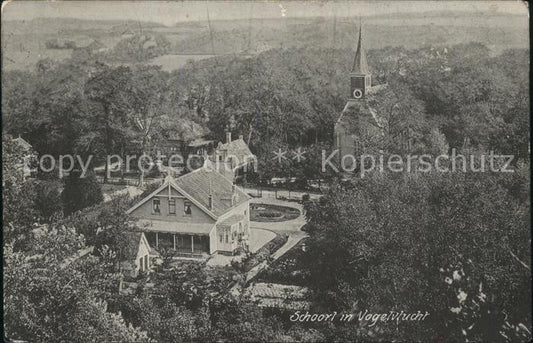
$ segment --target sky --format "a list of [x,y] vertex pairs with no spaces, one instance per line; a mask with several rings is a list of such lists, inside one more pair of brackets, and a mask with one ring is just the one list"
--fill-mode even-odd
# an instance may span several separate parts
[[448,10],[474,12],[528,14],[526,2],[514,0],[500,1],[449,1],[445,0],[435,1],[171,1],[27,1],[15,0],[2,3],[2,20],[28,20],[39,17],[52,17],[110,20],[128,20],[157,22],[166,25],[172,25],[178,22],[207,20],[207,10],[211,20],[224,20],[254,18],[300,17],[331,16],[361,16],[401,12],[419,12]]

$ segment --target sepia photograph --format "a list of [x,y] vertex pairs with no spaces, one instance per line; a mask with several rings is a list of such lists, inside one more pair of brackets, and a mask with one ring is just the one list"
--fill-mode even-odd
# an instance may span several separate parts
[[65,342],[430,342],[531,342],[532,334],[529,2],[515,0],[415,1],[249,1],[78,1],[16,0],[1,2],[1,54],[3,285],[3,341],[14,343]]

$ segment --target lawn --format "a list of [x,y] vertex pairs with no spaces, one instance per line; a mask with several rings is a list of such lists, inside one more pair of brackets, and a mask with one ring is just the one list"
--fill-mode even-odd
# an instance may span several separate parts
[[276,237],[276,234],[273,232],[268,230],[253,228],[251,228],[251,235],[249,247],[251,252],[254,253],[256,252],[267,243]]

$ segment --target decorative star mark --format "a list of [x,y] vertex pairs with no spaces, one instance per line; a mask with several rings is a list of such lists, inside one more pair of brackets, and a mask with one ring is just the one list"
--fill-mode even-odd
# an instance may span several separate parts
[[287,152],[282,150],[280,147],[277,151],[272,152],[276,155],[273,159],[277,159],[279,164],[280,163],[281,163],[283,159],[288,159],[285,156]]
[[305,157],[303,155],[307,152],[301,150],[300,146],[295,153],[294,151],[294,155],[293,159],[296,159],[298,163],[302,161],[300,160],[305,160]]

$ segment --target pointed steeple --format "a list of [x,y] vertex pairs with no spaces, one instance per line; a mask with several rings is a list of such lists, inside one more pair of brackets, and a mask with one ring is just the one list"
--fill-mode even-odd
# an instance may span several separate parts
[[364,75],[370,74],[369,69],[367,63],[365,51],[362,45],[362,24],[360,19],[359,36],[356,52],[352,68],[351,73],[355,74]]

